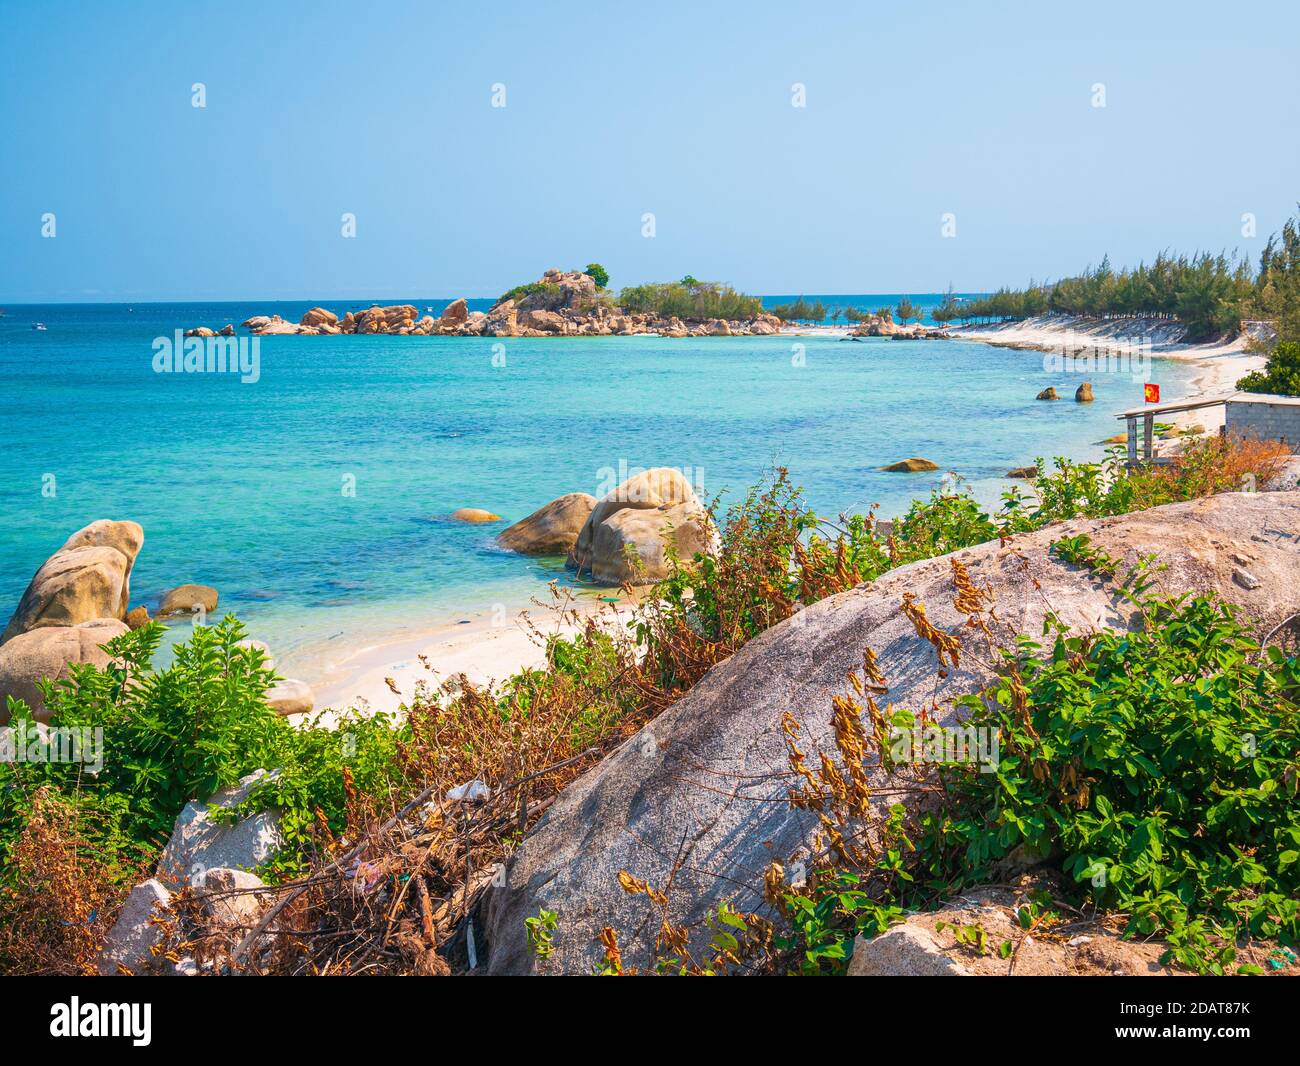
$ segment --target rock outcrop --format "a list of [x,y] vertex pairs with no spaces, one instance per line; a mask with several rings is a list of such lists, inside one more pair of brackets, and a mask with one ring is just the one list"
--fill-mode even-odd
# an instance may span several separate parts
[[[694,552],[710,550],[716,535],[705,510],[687,479],[676,469],[661,466],[631,476],[594,505],[565,563],[580,574],[588,574],[599,583],[618,585],[629,581],[636,584],[654,583],[667,575],[665,547],[674,544],[681,559],[689,559]],[[628,560],[628,549],[640,563]]]
[[[780,723],[786,710],[799,716],[808,763],[832,748],[830,700],[847,691],[846,674],[861,667],[864,647],[872,647],[889,688],[880,703],[916,708],[933,705],[937,724],[953,724],[956,698],[977,691],[991,680],[982,663],[968,656],[940,677],[933,649],[901,610],[904,593],[913,593],[937,628],[958,634],[968,619],[954,608],[951,559],[944,557],[904,566],[868,584],[814,604],[753,640],[713,670],[686,695],[564,791],[509,860],[504,885],[492,889],[481,912],[484,941],[479,950],[491,973],[532,973],[538,961],[528,947],[524,920],[544,907],[562,915],[546,972],[588,973],[601,958],[600,929],[607,924],[618,931],[624,960],[634,967],[649,961],[661,918],[643,896],[629,896],[617,882],[620,869],[664,888],[673,872],[669,917],[674,923],[697,924],[724,899],[744,910],[764,910],[762,873],[774,857],[789,865],[806,854],[816,820],[788,806],[788,760]],[[1088,533],[1097,548],[1129,564],[1153,552],[1166,567],[1159,576],[1167,593],[1216,591],[1265,629],[1295,611],[1295,576],[1300,566],[1300,497],[1288,493],[1233,493],[1110,519],[1077,521],[957,552],[975,584],[991,588],[996,598],[995,640],[1008,646],[1018,633],[1038,634],[1049,609],[1074,627],[1127,627],[1133,608],[1087,570],[1067,564],[1048,551],[1054,539]],[[1245,565],[1260,584],[1245,590],[1231,575]]]
[[210,812],[212,808],[234,808],[247,801],[254,789],[267,778],[267,771],[259,770],[242,778],[237,786],[217,792],[205,802],[193,801],[186,805],[176,820],[171,836],[159,860],[156,876],[165,887],[174,888],[182,884],[199,882],[209,871],[219,868],[251,870],[266,862],[283,843],[277,816],[270,812],[262,812],[232,823],[217,820]]
[[110,663],[110,658],[102,649],[103,644],[128,631],[127,624],[112,618],[99,618],[73,626],[45,626],[21,633],[0,647],[0,726],[8,721],[6,697],[24,700],[40,721],[49,717],[36,682],[42,679],[57,681],[69,678],[69,663],[90,663],[105,669]]
[[437,319],[427,315],[420,318],[414,305],[375,306],[360,312],[348,311],[341,319],[323,307],[311,308],[298,323],[285,321],[279,315],[250,317],[242,325],[258,336],[342,334],[427,335],[526,337],[656,334],[669,337],[748,335],[774,335],[784,326],[780,319],[763,311],[748,320],[709,319],[687,322],[673,316],[625,311],[617,306],[612,293],[600,289],[586,273],[550,269],[536,282],[516,290],[513,298],[500,300],[489,312],[469,312],[465,298],[452,301]]
[[[1166,944],[1122,939],[1114,932],[1098,923],[1089,927],[1077,922],[1069,935],[1052,935],[1050,930],[1028,935],[1017,920],[1017,908],[1027,902],[1033,880],[1026,877],[1024,887],[987,886],[968,890],[935,911],[915,914],[878,937],[856,940],[848,972],[852,976],[1169,976],[1176,971],[1159,963]],[[953,927],[966,928],[977,925],[987,937],[986,947],[958,942]],[[1003,958],[997,948],[1006,943],[1013,945],[1013,958]]]
[[1092,402],[1094,398],[1092,387],[1090,383],[1085,381],[1079,385],[1076,390],[1074,398],[1076,402]]
[[1058,393],[1055,387],[1049,387],[1044,389],[1036,396],[1036,400],[1045,401],[1054,401],[1059,399]]
[[135,559],[143,543],[143,531],[137,523],[99,520],[74,533],[36,572],[0,639],[0,645],[25,631],[48,626],[73,626],[100,618],[124,619],[129,601],[129,576]]
[[575,546],[579,535],[597,502],[589,493],[574,492],[557,498],[506,529],[498,536],[498,543],[506,549],[527,555],[567,555]]

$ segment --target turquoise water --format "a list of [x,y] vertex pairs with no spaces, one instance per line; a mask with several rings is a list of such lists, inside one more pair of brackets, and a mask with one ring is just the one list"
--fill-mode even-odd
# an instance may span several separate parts
[[[1034,402],[1041,387],[1073,388],[1078,381],[1044,371],[1041,356],[965,342],[844,341],[834,337],[507,339],[337,337],[260,339],[260,380],[247,385],[232,375],[154,373],[152,340],[191,325],[217,326],[269,310],[297,318],[307,304],[12,307],[0,323],[0,615],[8,616],[39,564],[74,530],[98,517],[129,518],[142,523],[147,538],[133,575],[133,602],[153,603],[164,589],[192,580],[219,588],[222,613],[233,610],[276,649],[284,672],[326,644],[344,648],[365,634],[420,629],[497,605],[520,606],[563,572],[554,562],[523,559],[494,547],[496,527],[466,526],[445,518],[456,507],[484,507],[514,521],[564,491],[598,492],[614,467],[687,467],[706,493],[733,498],[779,463],[788,466],[816,509],[831,514],[878,505],[888,516],[937,485],[939,476],[884,474],[877,467],[900,458],[923,455],[960,474],[990,503],[1009,484],[1001,475],[1039,455],[1098,456],[1096,442],[1120,429],[1113,412],[1141,401],[1140,386],[1127,376],[1094,376],[1095,404]],[[1155,360],[1152,377],[1176,397],[1194,371],[1185,365]]]

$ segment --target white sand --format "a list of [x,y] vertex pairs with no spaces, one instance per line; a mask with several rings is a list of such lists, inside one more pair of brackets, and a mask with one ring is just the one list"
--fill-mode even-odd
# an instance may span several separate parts
[[323,679],[313,685],[316,709],[329,708],[331,713],[301,716],[298,721],[316,720],[325,725],[336,723],[341,711],[351,708],[363,713],[397,712],[402,704],[409,703],[422,686],[432,690],[461,673],[476,686],[502,681],[525,668],[545,666],[545,637],[554,634],[571,635],[582,628],[588,618],[596,617],[602,626],[624,626],[631,613],[631,603],[608,604],[588,598],[565,600],[562,608],[539,607],[504,618],[481,616],[465,623],[441,625],[419,635],[379,642],[353,650],[341,659],[323,664]]
[[[954,338],[1047,351],[1085,354],[1096,349],[1134,353],[1143,352],[1154,358],[1194,363],[1202,371],[1193,378],[1186,396],[1162,395],[1162,402],[1204,396],[1221,396],[1235,391],[1235,382],[1245,374],[1263,368],[1266,357],[1246,351],[1247,334],[1226,342],[1191,344],[1182,341],[1183,329],[1175,323],[1158,320],[1125,320],[1105,321],[1067,316],[1045,316],[1015,322],[966,327],[952,332]],[[1208,432],[1217,432],[1224,423],[1224,409],[1213,407],[1161,418],[1179,426],[1201,425]]]

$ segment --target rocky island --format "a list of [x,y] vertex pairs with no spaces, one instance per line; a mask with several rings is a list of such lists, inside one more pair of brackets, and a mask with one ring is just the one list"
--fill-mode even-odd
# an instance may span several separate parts
[[[488,312],[469,311],[464,297],[451,302],[438,318],[428,314],[421,316],[414,305],[373,306],[360,312],[348,311],[341,317],[324,307],[312,307],[297,324],[276,316],[253,316],[241,324],[256,336],[361,334],[513,337],[592,336],[655,334],[669,337],[749,335],[774,335],[781,331],[783,320],[762,310],[759,300],[747,297],[749,317],[730,318],[704,314],[695,317],[624,307],[588,273],[553,268],[545,271],[539,280],[506,293]],[[693,285],[681,283],[683,288],[706,291],[710,286],[689,280]]]

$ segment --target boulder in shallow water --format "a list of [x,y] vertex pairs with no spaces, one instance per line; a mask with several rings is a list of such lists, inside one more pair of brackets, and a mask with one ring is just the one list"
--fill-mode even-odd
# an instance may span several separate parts
[[1005,476],[1009,478],[1024,479],[1031,479],[1036,478],[1038,472],[1036,466],[1025,466],[1010,470]]
[[129,602],[129,573],[144,536],[138,524],[102,521],[94,523],[75,534],[37,570],[0,639],[0,645],[25,631],[46,626],[71,626],[101,618],[123,618]]
[[501,516],[485,509],[475,508],[462,508],[453,512],[451,516],[452,520],[474,524],[490,523],[502,520]]
[[316,328],[323,326],[337,326],[339,321],[336,314],[322,307],[314,307],[305,313],[300,320],[300,325]]
[[651,509],[698,501],[693,486],[679,470],[667,466],[641,471],[629,477],[599,500],[591,511],[567,560],[567,565],[581,573],[590,572],[592,550],[597,529],[614,514],[625,509]]
[[1045,401],[1054,401],[1060,399],[1055,387],[1049,387],[1044,389],[1036,396],[1036,400]]
[[688,561],[697,553],[709,553],[716,548],[716,535],[707,512],[695,500],[684,503],[654,508],[624,508],[613,514],[596,528],[588,563],[591,578],[598,583],[612,586],[653,584],[667,577],[670,571],[667,550],[671,545],[680,561]]
[[886,472],[925,472],[938,470],[940,466],[929,459],[915,457],[895,462],[880,469]]
[[498,536],[498,543],[506,549],[527,555],[565,555],[574,547],[581,531],[597,502],[591,494],[576,492],[559,497],[506,529]]
[[1090,383],[1085,381],[1077,387],[1074,398],[1076,402],[1092,402],[1094,398],[1092,387]]
[[185,584],[172,589],[163,595],[157,615],[159,619],[202,612],[206,614],[215,611],[218,603],[219,595],[215,588],[198,584]]
[[127,626],[133,630],[141,628],[150,621],[148,609],[145,605],[139,605],[127,612],[124,620]]
[[69,677],[68,664],[91,663],[102,669],[112,661],[100,646],[128,631],[127,625],[117,619],[105,618],[66,627],[41,627],[18,635],[0,647],[0,724],[7,722],[6,697],[10,696],[25,701],[40,721],[48,717],[43,699],[36,684],[40,679],[61,680]]

